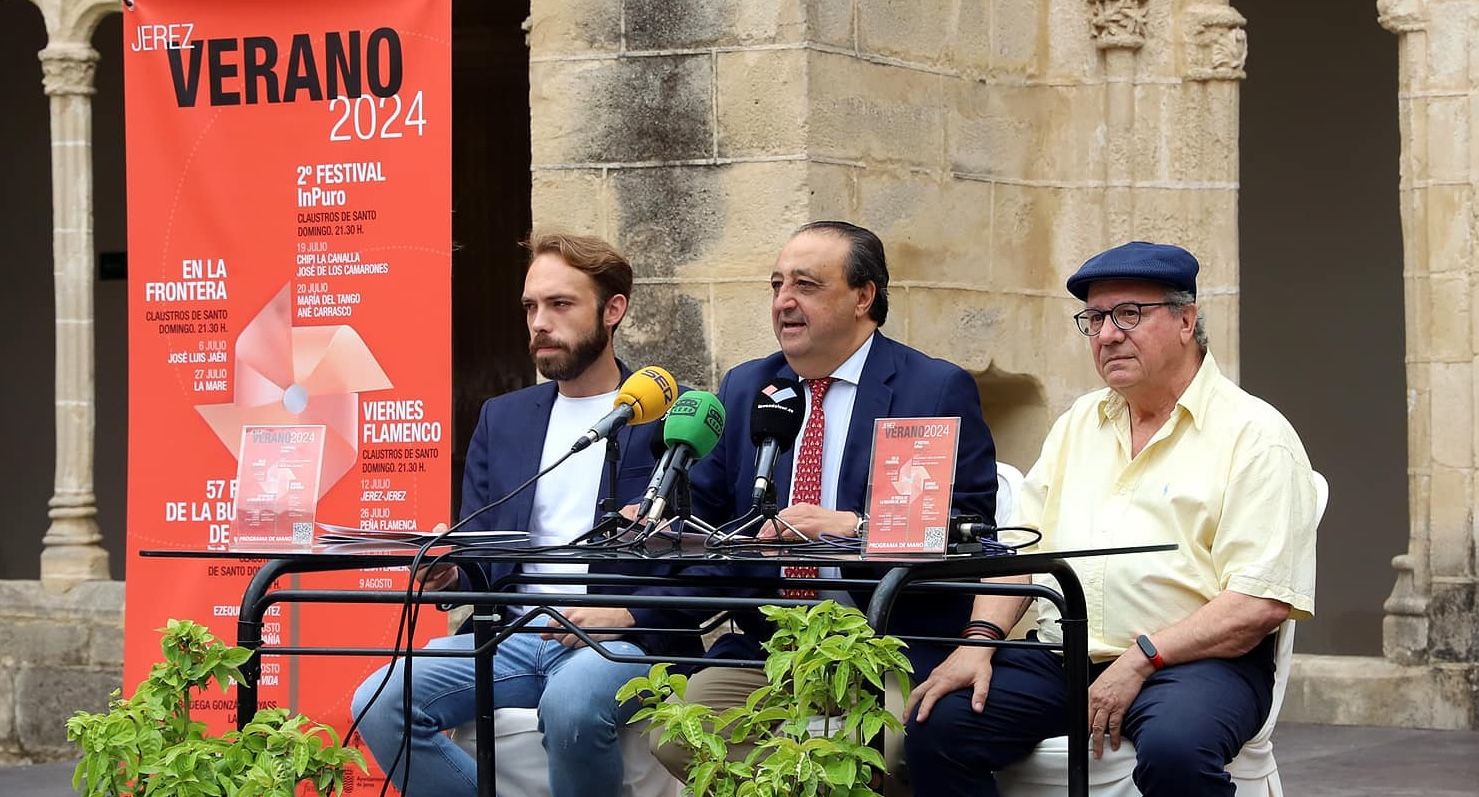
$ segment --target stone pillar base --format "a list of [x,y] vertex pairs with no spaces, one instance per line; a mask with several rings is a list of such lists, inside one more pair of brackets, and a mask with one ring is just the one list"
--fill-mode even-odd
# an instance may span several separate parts
[[94,544],[66,545],[51,544],[44,549],[40,557],[41,585],[46,591],[54,593],[66,592],[83,582],[109,579],[109,560],[107,551]]
[[1479,664],[1402,665],[1377,657],[1295,655],[1279,721],[1286,722],[1457,730],[1479,730]]

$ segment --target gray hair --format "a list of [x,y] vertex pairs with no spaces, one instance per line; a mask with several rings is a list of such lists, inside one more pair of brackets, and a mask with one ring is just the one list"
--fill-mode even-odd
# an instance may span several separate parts
[[[1168,289],[1163,299],[1173,311],[1180,312],[1190,305],[1196,305],[1196,298],[1191,292],[1175,289]],[[1207,352],[1209,341],[1205,326],[1205,314],[1198,305],[1194,333],[1194,339],[1203,354]]]

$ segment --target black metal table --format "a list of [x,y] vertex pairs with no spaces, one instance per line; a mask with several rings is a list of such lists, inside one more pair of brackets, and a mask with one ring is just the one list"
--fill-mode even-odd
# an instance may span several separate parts
[[[1053,601],[1062,616],[1062,644],[1016,641],[1005,644],[1057,648],[1063,651],[1070,717],[1087,717],[1088,671],[1087,613],[1081,585],[1068,560],[1076,558],[1170,551],[1175,544],[995,555],[863,556],[857,553],[799,553],[782,548],[741,550],[719,554],[707,549],[656,542],[648,548],[619,551],[592,549],[535,552],[515,546],[488,546],[449,552],[444,548],[431,551],[461,565],[623,562],[651,562],[678,567],[675,576],[645,576],[599,573],[560,576],[519,574],[469,591],[420,593],[420,603],[473,605],[478,744],[477,753],[479,797],[494,797],[492,658],[498,641],[520,628],[498,626],[493,606],[529,603],[531,594],[515,591],[519,583],[575,583],[610,586],[671,585],[714,589],[713,596],[681,595],[559,594],[560,606],[691,608],[719,611],[753,609],[763,605],[799,605],[815,601],[727,596],[723,592],[739,584],[790,585],[821,589],[873,589],[866,613],[870,625],[881,633],[887,629],[894,605],[902,591],[950,591],[974,594],[1021,594]],[[238,725],[244,725],[255,714],[262,655],[391,655],[395,650],[263,646],[261,635],[263,619],[271,605],[281,602],[357,603],[404,603],[407,591],[269,589],[275,580],[286,574],[410,565],[415,550],[403,547],[340,545],[298,550],[144,550],[142,557],[265,559],[244,593],[238,620],[238,645],[257,652],[240,668],[245,679],[237,688]],[[1069,723],[1069,795],[1087,797],[1089,730],[1086,721]],[[774,565],[777,575],[768,579],[683,578],[684,568],[717,565]],[[778,575],[780,566],[847,567],[875,577],[789,581]],[[1029,574],[1053,575],[1060,592],[1038,585],[983,584],[978,580]],[[677,657],[623,656],[605,650],[592,644],[605,657],[622,662],[695,661]],[[904,641],[947,642],[960,640],[903,636]],[[759,662],[702,660],[705,664],[747,665]],[[473,655],[460,651],[442,655]]]

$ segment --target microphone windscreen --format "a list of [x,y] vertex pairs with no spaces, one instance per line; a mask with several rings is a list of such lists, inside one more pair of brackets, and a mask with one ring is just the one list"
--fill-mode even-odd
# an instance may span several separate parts
[[642,424],[657,420],[673,405],[677,395],[677,384],[669,372],[662,368],[654,366],[647,366],[633,372],[622,385],[613,406],[631,405],[633,412],[630,424]]
[[764,385],[756,394],[750,417],[750,434],[753,443],[759,447],[767,438],[777,441],[781,451],[789,450],[802,427],[804,403],[801,385],[796,381],[784,378],[776,378]]
[[669,447],[681,443],[688,445],[698,458],[705,456],[714,448],[723,432],[725,421],[725,408],[715,395],[706,391],[690,390],[679,397],[668,412],[663,429],[663,438]]

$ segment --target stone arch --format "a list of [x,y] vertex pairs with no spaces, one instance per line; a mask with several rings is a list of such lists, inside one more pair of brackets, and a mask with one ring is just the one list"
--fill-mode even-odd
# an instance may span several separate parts
[[70,43],[85,45],[90,41],[99,23],[108,15],[122,12],[121,0],[31,0],[42,11],[51,44]]

